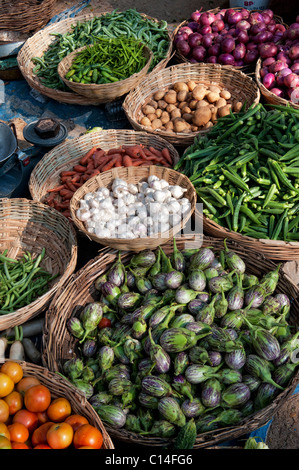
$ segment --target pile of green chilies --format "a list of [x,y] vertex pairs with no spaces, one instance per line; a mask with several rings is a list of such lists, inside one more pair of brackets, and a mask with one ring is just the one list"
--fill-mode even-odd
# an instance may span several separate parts
[[71,31],[64,34],[58,33],[52,33],[51,35],[57,37],[49,46],[41,57],[35,57],[31,60],[36,64],[32,72],[37,75],[41,83],[45,86],[49,88],[61,90],[69,90],[59,76],[57,71],[57,67],[60,61],[67,55],[79,48],[87,45],[96,44],[101,38],[112,38],[123,37],[136,39],[149,47],[153,53],[153,57],[150,68],[150,71],[162,60],[166,57],[170,42],[166,21],[155,22],[143,16],[134,9],[129,9],[123,12],[114,11],[98,17],[94,17],[86,22],[78,22],[72,26]]
[[33,257],[29,251],[23,254],[22,258],[17,260],[7,256],[7,249],[0,256],[0,314],[2,315],[11,313],[22,307],[28,305],[42,295],[47,291],[49,282],[57,276],[52,275],[41,267],[40,264],[45,255],[45,249],[36,257]]
[[84,50],[77,54],[65,78],[71,81],[85,84],[92,83],[99,84],[115,82],[128,78],[134,74],[140,72],[146,64],[147,59],[143,52],[144,46],[139,42],[133,39],[121,38],[103,38],[96,44],[85,48]]
[[240,113],[229,115],[219,119],[216,125],[204,136],[197,137],[192,145],[187,149],[175,168],[189,177],[195,187],[199,202],[203,204],[203,212],[206,217],[231,230],[253,238],[290,241],[298,241],[299,205],[299,111],[289,106],[274,106],[268,111],[260,102],[256,107],[252,106],[246,111],[242,109]]

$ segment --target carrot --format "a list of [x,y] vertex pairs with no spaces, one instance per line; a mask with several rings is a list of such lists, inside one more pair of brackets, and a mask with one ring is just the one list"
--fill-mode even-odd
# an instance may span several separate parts
[[72,181],[68,181],[67,180],[66,185],[71,191],[75,192],[77,188],[75,187],[73,183],[70,182]]
[[61,197],[66,198],[71,198],[73,195],[73,191],[72,191],[68,189],[62,189],[60,192]]
[[166,147],[162,149],[161,152],[162,155],[169,164],[173,164],[173,162],[168,148]]
[[79,165],[75,165],[73,168],[75,169],[73,170],[80,173],[84,173],[86,170],[86,166]]
[[112,155],[116,153],[118,154],[121,153],[125,153],[125,152],[124,148],[120,147],[116,148],[109,149],[107,152],[107,155]]
[[95,147],[91,148],[80,160],[79,163],[84,166],[86,164],[90,157],[92,157],[95,152],[97,151],[97,147]]
[[128,155],[133,158],[135,158],[139,157],[140,147],[139,145],[135,145],[133,146],[123,146],[123,148]]
[[96,151],[93,156],[94,168],[96,168],[101,164],[102,160],[105,155],[105,151],[101,149]]
[[95,169],[89,176],[91,178],[99,174],[100,174],[100,170],[99,169]]
[[101,171],[103,172],[108,171],[113,168],[114,165],[118,159],[119,158],[114,158],[112,159],[103,167]]
[[80,176],[81,178],[80,174],[77,174],[72,178],[70,180],[73,184],[78,182],[79,180],[80,182]]
[[129,167],[132,166],[133,162],[131,157],[129,155],[125,154],[123,158],[123,164],[125,167]]
[[140,166],[140,165],[145,163],[143,159],[136,159],[132,161],[132,166]]
[[158,150],[151,146],[148,147],[150,148],[148,148],[150,152],[151,152],[157,156],[160,157],[162,156],[161,151]]
[[60,173],[60,177],[72,176],[76,175],[76,171],[72,170],[68,171],[63,171]]
[[53,192],[58,192],[66,187],[63,185],[65,184],[61,185],[51,189],[49,189],[46,191],[50,193]]
[[140,156],[141,158],[146,159],[147,157],[141,144],[140,147],[140,152],[139,150]]
[[69,210],[64,210],[66,211],[62,211],[61,214],[68,218],[72,217],[71,216],[71,214]]
[[118,161],[116,161],[114,165],[114,167],[122,167],[122,165],[123,167],[122,162]]

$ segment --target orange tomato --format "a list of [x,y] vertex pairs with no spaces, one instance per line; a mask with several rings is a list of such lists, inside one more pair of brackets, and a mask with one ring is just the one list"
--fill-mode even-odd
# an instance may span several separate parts
[[40,384],[40,380],[33,376],[25,376],[27,377],[23,377],[16,385],[16,390],[22,394],[23,395],[25,394],[26,390],[33,386],[38,385]]
[[70,402],[65,398],[64,397],[61,397],[54,399],[49,406],[47,410],[47,414],[50,421],[57,422],[63,422],[69,416],[70,416],[72,411]]
[[1,367],[0,372],[4,373],[10,377],[16,385],[22,378],[23,376],[23,371],[22,367],[19,363],[12,361],[6,361]]
[[79,449],[96,449],[94,447],[88,446],[83,446],[81,447],[77,448]]
[[7,403],[2,399],[0,399],[0,422],[2,423],[6,423],[9,417],[9,407]]
[[14,383],[13,381],[8,375],[1,372],[0,373],[0,397],[2,398],[6,396],[13,391],[14,387]]
[[3,436],[10,440],[10,434],[8,430],[7,425],[3,423],[0,423],[0,437],[1,435]]
[[37,413],[39,424],[43,424],[48,421],[49,421],[49,420],[46,410],[42,412],[39,412]]
[[84,424],[89,424],[87,419],[83,416],[78,414],[74,414],[69,416],[64,421],[71,425],[74,431],[75,432],[79,427],[80,426]]
[[27,409],[28,410],[36,413],[46,411],[49,406],[51,402],[51,393],[48,387],[45,386],[41,384],[30,387],[25,393],[24,396],[24,404]]
[[14,449],[30,449],[30,448],[27,444],[20,442],[11,442],[11,448]]
[[12,449],[12,446],[10,440],[8,439],[4,436],[0,436],[0,449]]
[[31,437],[31,442],[33,446],[35,446],[39,444],[47,444],[47,432],[49,429],[54,423],[49,421],[37,427],[34,431]]
[[30,411],[23,408],[23,409],[19,410],[13,417],[12,422],[14,423],[18,422],[24,424],[26,428],[27,427],[30,434],[37,428],[38,424],[38,418],[36,413]]
[[10,439],[11,441],[24,443],[29,437],[29,433],[28,429],[24,424],[17,422],[8,425],[8,429],[10,434]]
[[49,446],[53,449],[64,449],[68,447],[72,444],[74,434],[73,429],[70,424],[63,422],[59,423],[55,423],[51,426],[47,432],[47,441]]
[[51,447],[46,444],[39,444],[36,446],[32,448],[34,449],[51,449]]
[[101,449],[103,442],[103,437],[101,431],[89,424],[86,424],[81,426],[76,430],[74,434],[73,443],[74,447],[78,449],[80,447],[85,446],[89,446],[95,449]]
[[9,408],[9,413],[10,415],[14,415],[18,410],[22,409],[23,405],[23,397],[20,393],[15,390],[13,390],[10,394],[3,398],[6,403],[8,404]]

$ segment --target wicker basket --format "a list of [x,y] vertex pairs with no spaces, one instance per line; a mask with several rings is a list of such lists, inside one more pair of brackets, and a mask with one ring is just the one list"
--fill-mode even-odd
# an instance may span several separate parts
[[7,0],[1,1],[0,30],[19,31],[25,34],[40,29],[47,24],[48,21],[52,18],[57,0],[44,0],[40,1],[36,0],[15,0],[14,2]]
[[[254,72],[255,66],[251,64],[247,64],[249,65],[239,66],[231,66],[229,65],[224,67],[240,70],[250,75],[254,75]],[[178,63],[188,63],[190,62],[188,58],[184,57],[180,52],[175,49],[174,58]],[[182,22],[175,28],[173,35],[174,39],[176,35],[181,27],[186,25],[188,24],[188,20],[186,20]],[[276,15],[275,14],[273,18],[274,18],[276,22],[282,24],[286,27],[287,27],[283,20],[280,16]],[[207,12],[212,13],[216,14],[220,12],[222,8],[218,7],[217,8],[209,10]],[[238,7],[231,7],[228,9],[238,11],[242,8]],[[259,10],[253,9],[255,10],[250,10],[250,13],[255,12],[261,12],[261,10]]]
[[85,134],[80,137],[67,141],[48,152],[37,164],[31,173],[29,181],[29,189],[32,199],[44,203],[48,190],[61,184],[60,175],[61,171],[69,170],[78,163],[82,156],[93,147],[96,146],[106,150],[124,145],[129,145],[142,144],[146,146],[152,146],[160,150],[166,147],[169,151],[175,165],[179,159],[179,155],[175,148],[165,140],[159,137],[143,132],[137,132],[133,130],[119,130],[111,129],[98,132],[93,132]]
[[[101,420],[98,415],[90,404],[78,391],[71,383],[58,374],[50,371],[47,368],[24,361],[20,361],[16,360],[21,366],[23,370],[23,378],[28,376],[37,378],[42,385],[46,386],[50,390],[52,399],[63,397],[67,399],[70,402],[72,410],[72,414],[78,414],[85,417],[91,425],[95,427],[101,431],[103,438],[103,444],[101,449],[115,449],[114,445]],[[0,366],[5,362],[9,362],[7,361],[0,360]]]
[[156,129],[155,132],[149,128],[142,125],[139,122],[142,116],[141,108],[145,103],[149,101],[154,93],[159,90],[166,90],[178,81],[198,80],[202,83],[209,85],[213,84],[221,87],[225,87],[232,95],[232,100],[246,102],[248,107],[254,103],[258,104],[260,97],[259,90],[254,80],[238,70],[223,67],[217,64],[194,64],[186,63],[168,67],[164,70],[154,75],[147,77],[133,90],[127,95],[123,103],[123,108],[128,119],[134,129],[141,130],[159,135],[175,145],[182,146],[190,146],[193,142],[196,135],[208,133],[208,130],[193,132],[188,132],[176,133],[169,131]]
[[[63,289],[57,292],[46,314],[43,341],[43,361],[51,371],[61,371],[64,361],[73,357],[75,353],[76,341],[70,335],[66,327],[67,320],[72,316],[77,314],[79,309],[91,302],[98,300],[98,294],[94,286],[96,278],[106,272],[117,257],[117,251],[106,249],[101,250],[96,258],[90,261],[79,271],[71,277]],[[269,406],[246,418],[238,426],[230,426],[198,435],[194,448],[205,448],[217,445],[222,442],[232,440],[252,431],[267,423],[293,392],[299,380],[298,371],[285,390],[277,396]],[[276,265],[262,256],[248,251],[230,239],[227,245],[243,257],[249,272],[259,277],[266,272],[275,269]],[[133,444],[138,444],[146,446],[166,447],[174,442],[170,439],[144,436],[122,429],[114,429],[107,425],[107,430],[113,438]],[[299,305],[297,300],[298,292],[285,278],[282,272],[278,285],[277,291],[289,295],[293,300],[289,323],[298,326],[299,318]],[[202,240],[196,236],[188,236],[176,239],[177,249],[192,248],[199,248]],[[204,238],[202,246],[211,246],[216,250],[223,250],[223,241],[218,239]],[[171,240],[163,246],[163,250],[170,255],[173,249],[173,244]],[[122,253],[122,260],[125,264],[130,258],[130,253]]]
[[225,238],[233,240],[251,252],[259,253],[267,259],[275,261],[282,261],[299,260],[299,242],[285,242],[281,240],[256,239],[230,230],[221,226],[214,221],[204,216],[196,207],[195,212],[195,218],[202,224],[204,233],[208,236],[225,239]]
[[[73,18],[69,18],[44,28],[43,30],[39,31],[27,40],[19,52],[17,57],[19,67],[25,79],[31,87],[37,90],[42,94],[59,102],[67,104],[74,104],[90,106],[91,105],[97,105],[100,103],[94,98],[87,98],[70,91],[64,91],[48,88],[46,86],[42,85],[39,79],[33,72],[35,66],[31,59],[34,57],[41,57],[51,43],[57,39],[51,33],[59,33],[64,34],[71,30],[71,26],[75,23]],[[155,66],[151,73],[155,73],[165,67],[171,56],[172,50],[172,37],[169,33],[169,49],[166,57]],[[75,21],[84,22],[92,19],[95,16],[92,14],[87,14],[76,17]],[[159,20],[143,15],[146,18],[150,18],[155,21]]]
[[57,69],[60,77],[68,87],[76,93],[85,97],[97,100],[97,103],[106,103],[122,97],[140,83],[140,82],[146,75],[150,66],[153,55],[151,51],[148,47],[144,46],[143,53],[147,60],[146,65],[139,72],[132,75],[126,79],[105,84],[85,84],[73,82],[65,78],[65,76],[69,70],[76,55],[87,47],[84,47],[76,50],[64,58],[59,64]]
[[[152,166],[115,168],[92,178],[82,185],[75,193],[70,202],[70,208],[71,216],[77,228],[90,239],[104,246],[108,246],[115,249],[138,252],[146,249],[153,249],[171,239],[182,229],[183,229],[195,210],[196,194],[194,187],[188,178],[184,175],[174,170],[158,166]],[[92,233],[88,232],[85,228],[84,223],[77,218],[76,212],[80,205],[80,201],[87,193],[96,191],[100,187],[106,187],[110,188],[114,179],[119,178],[123,179],[129,183],[135,184],[142,181],[146,181],[150,175],[156,175],[161,179],[165,179],[169,184],[178,185],[188,190],[183,194],[190,202],[190,211],[185,214],[180,223],[172,227],[169,231],[153,235],[155,236],[131,239],[111,238],[101,238]]]
[[275,105],[290,106],[298,110],[299,108],[299,104],[293,102],[293,101],[282,98],[277,96],[272,92],[266,88],[263,84],[261,80],[260,73],[262,60],[259,58],[256,65],[255,74],[255,78],[260,91],[263,98],[266,103],[271,105]]
[[0,199],[0,253],[7,249],[7,256],[16,259],[22,256],[26,251],[30,251],[35,257],[45,248],[47,253],[42,261],[41,266],[54,275],[59,274],[57,278],[53,281],[48,291],[27,306],[20,308],[12,313],[0,315],[0,331],[19,325],[36,316],[47,307],[53,295],[75,270],[77,259],[77,245],[76,234],[73,227],[67,219],[58,212],[41,203],[19,198],[6,199]]

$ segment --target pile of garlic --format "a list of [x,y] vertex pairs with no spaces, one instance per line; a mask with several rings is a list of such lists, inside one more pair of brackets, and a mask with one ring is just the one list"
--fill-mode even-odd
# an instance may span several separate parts
[[191,208],[190,200],[183,196],[187,190],[178,185],[170,185],[165,179],[160,179],[155,175],[150,175],[146,181],[131,185],[121,178],[114,178],[111,189],[100,187],[97,191],[88,193],[80,201],[80,205],[76,212],[77,218],[83,222],[86,230],[100,238],[113,238],[132,239],[152,236],[169,231],[174,226],[178,225]]

